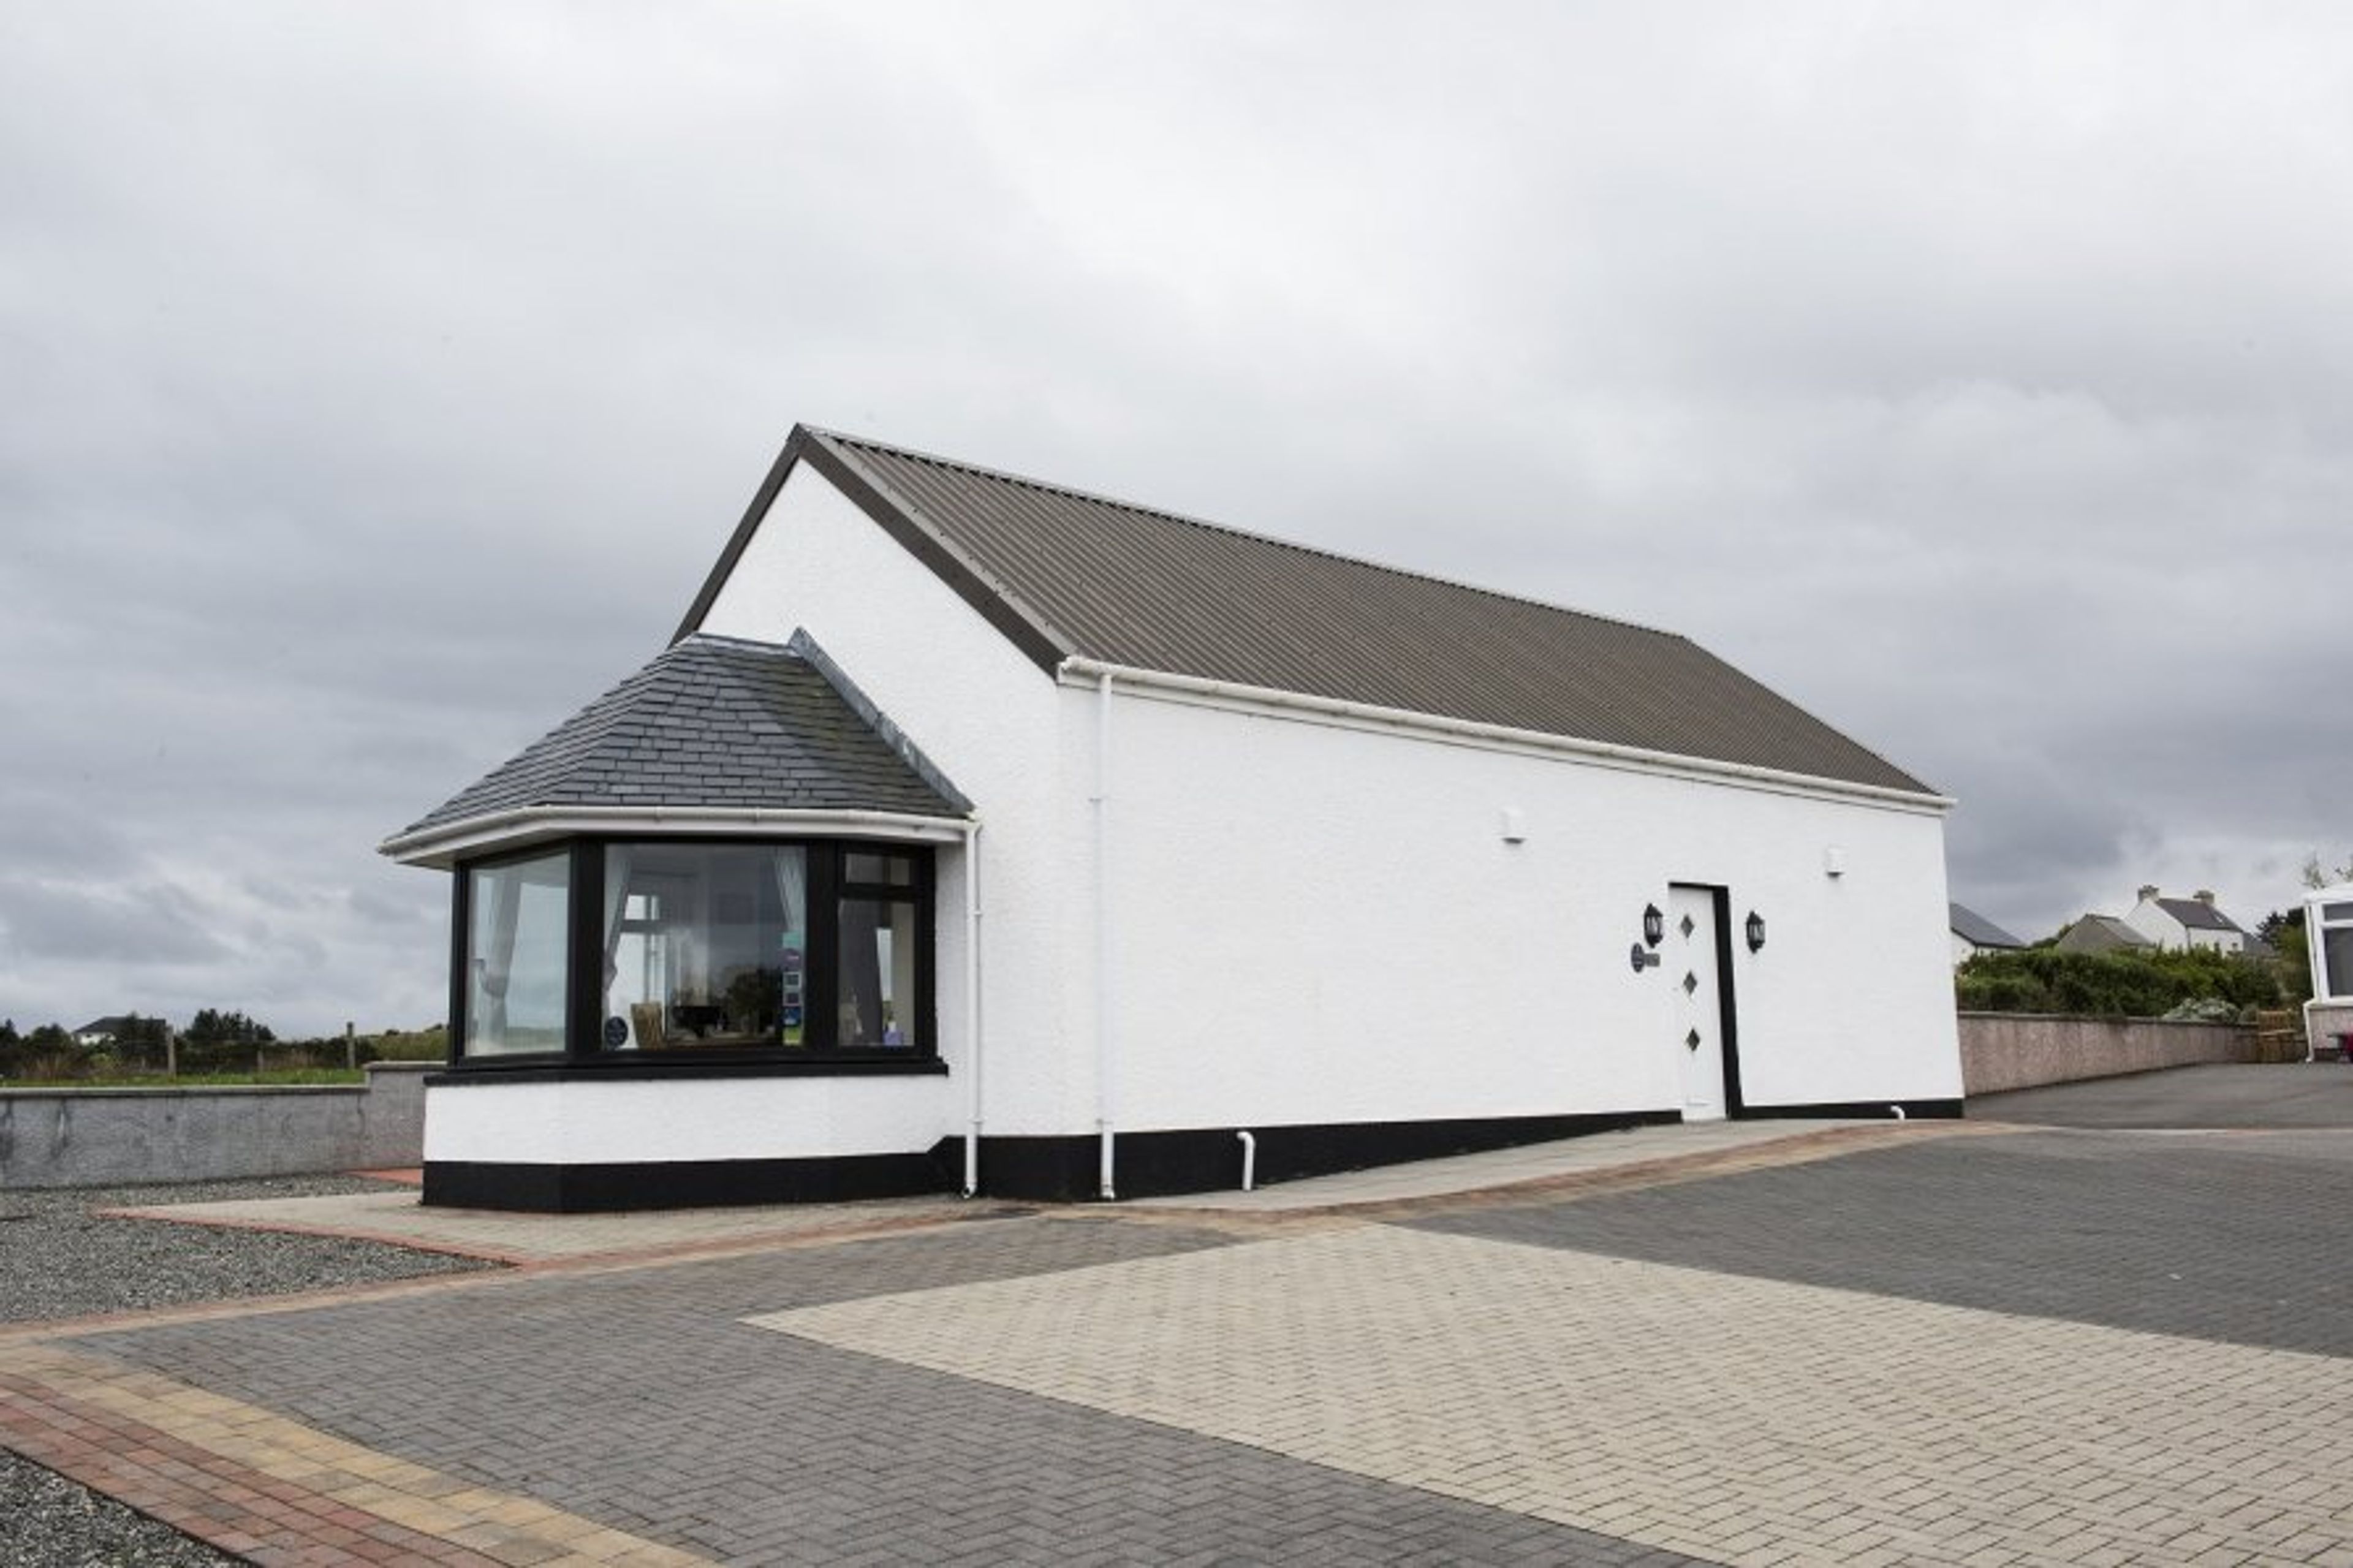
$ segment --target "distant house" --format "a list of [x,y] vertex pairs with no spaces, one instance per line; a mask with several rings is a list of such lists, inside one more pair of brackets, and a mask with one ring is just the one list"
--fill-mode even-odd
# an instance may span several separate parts
[[76,1045],[89,1047],[97,1047],[111,1044],[130,1032],[136,1021],[132,1016],[109,1016],[90,1021],[71,1033]]
[[2253,941],[2250,934],[2215,907],[2213,892],[2200,889],[2190,899],[2164,898],[2156,885],[2145,885],[2138,889],[2138,902],[2121,918],[2126,923],[2158,948],[2176,950],[2200,948],[2238,954],[2248,952]]
[[2158,944],[2118,917],[2088,912],[2068,927],[2052,944],[2057,952],[2099,953],[2153,948]]
[[1957,967],[1981,952],[2021,950],[2031,945],[1957,901],[1948,904],[1953,962]]

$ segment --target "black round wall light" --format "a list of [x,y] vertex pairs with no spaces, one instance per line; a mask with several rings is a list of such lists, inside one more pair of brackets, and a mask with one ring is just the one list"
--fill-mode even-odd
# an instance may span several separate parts
[[1747,915],[1745,926],[1746,944],[1752,954],[1760,952],[1766,942],[1766,923],[1761,916],[1752,910]]
[[1646,905],[1642,917],[1642,931],[1644,940],[1648,946],[1655,949],[1662,940],[1664,932],[1664,918],[1662,912],[1653,904]]

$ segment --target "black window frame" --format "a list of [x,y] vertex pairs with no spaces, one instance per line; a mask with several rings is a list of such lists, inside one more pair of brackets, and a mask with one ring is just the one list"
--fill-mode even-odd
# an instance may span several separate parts
[[[580,956],[578,883],[584,862],[578,845],[561,841],[544,841],[458,861],[453,868],[451,950],[448,1043],[448,1063],[452,1068],[486,1068],[503,1063],[536,1067],[569,1057],[577,1037],[579,992],[578,973]],[[474,872],[556,857],[560,852],[567,856],[565,1016],[561,1031],[566,1046],[560,1051],[507,1052],[482,1058],[466,1058],[468,983],[471,960],[471,887]]]
[[[459,860],[453,866],[448,1072],[470,1076],[588,1072],[638,1076],[850,1072],[945,1072],[939,1051],[936,977],[936,847],[928,842],[859,838],[616,833],[574,836]],[[805,857],[807,934],[806,1044],[672,1046],[657,1052],[612,1050],[604,1047],[605,873],[610,846],[640,844],[698,845],[750,850],[800,849]],[[559,854],[568,855],[565,1017],[563,1049],[469,1058],[464,1052],[471,892],[474,871]],[[912,1044],[843,1047],[834,1043],[839,1027],[839,904],[845,897],[913,904],[916,947],[910,1018],[917,1029]],[[905,884],[849,880],[845,863],[850,855],[891,855],[909,860],[912,880]]]

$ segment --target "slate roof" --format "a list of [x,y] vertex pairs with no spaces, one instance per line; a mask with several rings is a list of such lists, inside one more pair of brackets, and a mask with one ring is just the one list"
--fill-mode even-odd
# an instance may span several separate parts
[[1924,795],[1931,787],[1680,636],[1388,567],[1027,479],[803,426],[797,427],[679,631],[694,632],[793,465],[807,459],[1048,672],[1069,656]]
[[2154,947],[2155,943],[2117,917],[2088,913],[2064,930],[2053,945],[2059,952],[2101,952]]
[[2246,934],[2242,928],[2212,905],[2198,899],[2158,898],[2154,900],[2159,908],[2188,929],[2229,931]]
[[875,810],[932,816],[965,815],[970,805],[847,683],[803,632],[784,647],[698,635],[675,643],[648,665],[517,755],[395,837],[524,807],[698,806]]
[[1952,901],[1948,906],[1951,930],[1977,948],[2021,950],[2029,944],[1963,905]]

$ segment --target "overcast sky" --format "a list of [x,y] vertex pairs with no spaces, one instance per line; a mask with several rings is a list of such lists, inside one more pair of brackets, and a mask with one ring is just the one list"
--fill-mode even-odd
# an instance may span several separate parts
[[2353,14],[2340,5],[1032,4],[0,4],[0,1015],[30,1023],[239,1007],[285,1033],[437,1021],[445,1010],[447,877],[382,861],[373,848],[659,649],[793,422],[802,419],[1685,633],[1960,799],[1947,836],[1954,896],[2030,938],[2149,882],[2213,889],[2244,923],[2293,899],[2305,857],[2353,853],[2353,725],[2343,711],[2353,580]]

